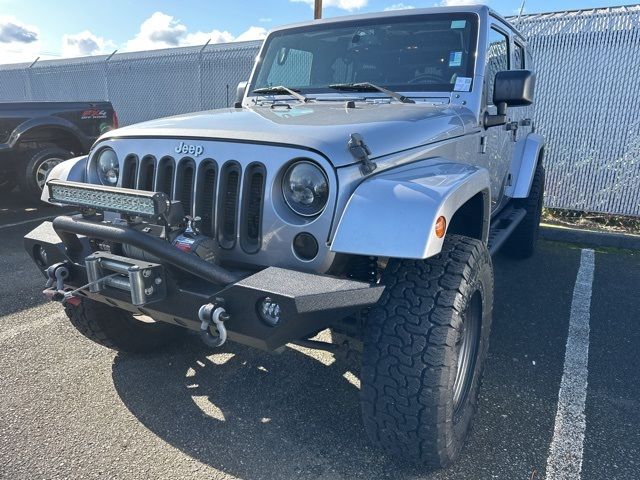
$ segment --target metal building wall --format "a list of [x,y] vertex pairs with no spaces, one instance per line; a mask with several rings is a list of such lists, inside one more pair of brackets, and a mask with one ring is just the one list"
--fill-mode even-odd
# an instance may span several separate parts
[[[511,19],[529,40],[529,45],[535,56],[538,75],[536,111],[536,125],[548,142],[546,152],[547,182],[546,207],[640,216],[640,44],[640,6],[626,7],[540,14]],[[28,64],[0,66],[0,101],[22,101],[109,100],[114,104],[123,125],[160,117],[193,111],[225,107],[233,103],[237,83],[247,78],[261,42],[243,42],[104,56],[39,62],[32,66]]]

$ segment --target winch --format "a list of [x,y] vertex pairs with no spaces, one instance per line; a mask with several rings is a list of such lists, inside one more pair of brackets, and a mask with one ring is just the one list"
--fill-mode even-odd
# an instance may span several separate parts
[[217,248],[216,243],[213,238],[201,234],[200,229],[201,217],[186,217],[186,229],[173,238],[171,242],[175,247],[184,252],[193,254],[209,262],[214,263],[216,259],[216,254]]
[[166,281],[163,266],[159,264],[120,256],[105,252],[97,252],[85,258],[85,262],[90,293],[98,293],[109,287],[130,292],[132,305],[139,306],[165,298],[166,294]]

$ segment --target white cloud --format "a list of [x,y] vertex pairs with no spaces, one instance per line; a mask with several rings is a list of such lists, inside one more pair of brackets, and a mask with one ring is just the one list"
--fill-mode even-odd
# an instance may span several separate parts
[[140,29],[133,39],[129,40],[125,46],[125,50],[144,50],[174,47],[180,45],[187,35],[187,27],[171,16],[160,12],[156,12],[141,24]]
[[76,34],[67,34],[63,35],[61,52],[63,57],[69,57],[88,56],[109,53],[116,49],[115,44],[111,41],[95,35],[91,32],[86,30]]
[[407,5],[401,2],[389,6],[384,9],[384,11],[402,10],[411,9],[415,8],[415,7],[411,5]]
[[[37,27],[25,24],[10,16],[0,16],[0,64],[24,62],[31,62],[40,56],[42,59],[56,57],[76,57],[110,53],[118,47],[113,41],[98,36],[87,30],[78,33],[62,35],[61,53],[42,51],[43,46],[39,38],[39,31]],[[265,39],[268,30],[260,26],[251,26],[237,36],[228,31],[214,30],[206,32],[200,31],[189,31],[188,27],[179,20],[162,12],[155,12],[140,25],[139,32],[122,46],[121,51],[138,51],[185,46],[203,45],[208,42],[216,43]]]
[[484,4],[489,3],[485,0],[443,0],[438,4],[441,6],[454,6],[473,5]]
[[[233,41],[234,39],[233,35],[227,31],[213,30],[209,32],[202,32],[200,31],[187,34],[181,42],[177,46],[182,46],[205,45],[210,39],[210,43],[225,43]],[[161,46],[159,47],[150,47],[144,49],[165,48]]]
[[156,12],[143,22],[138,33],[123,46],[125,51],[139,51],[184,46],[203,45],[209,40],[213,43],[220,43],[261,39],[265,37],[268,32],[263,27],[253,26],[236,37],[228,31],[214,30],[207,32],[198,31],[192,32],[179,20],[162,12]]
[[27,44],[35,42],[38,40],[38,29],[34,26],[23,24],[13,17],[7,16],[2,16],[0,19],[0,43],[22,43]]
[[39,38],[39,29],[32,25],[28,25],[21,22],[14,17],[10,16],[0,16],[0,64],[33,61],[40,53],[41,44]]
[[266,29],[262,27],[255,26],[251,26],[248,30],[244,32],[237,37],[236,37],[234,41],[244,41],[257,40],[264,39],[268,33]]
[[[335,7],[344,10],[348,11],[352,11],[360,9],[367,6],[369,0],[323,0],[323,8],[330,7]],[[312,8],[314,8],[315,0],[290,0],[291,2],[296,3],[304,3],[308,4]]]

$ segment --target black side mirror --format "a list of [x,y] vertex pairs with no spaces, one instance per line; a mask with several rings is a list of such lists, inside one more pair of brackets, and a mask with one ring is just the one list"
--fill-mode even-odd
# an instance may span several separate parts
[[513,70],[509,71],[501,71],[496,74],[494,85],[493,101],[497,108],[497,115],[491,115],[485,114],[484,123],[486,128],[505,124],[507,107],[527,106],[532,104],[534,100],[535,81],[536,77],[534,73],[528,70]]
[[239,82],[238,86],[237,86],[235,103],[234,104],[234,108],[242,108],[242,103],[248,83],[247,81],[242,81],[244,82]]
[[513,70],[509,71],[501,71],[497,73],[495,78],[493,98],[495,105],[499,105],[504,102],[509,106],[515,107],[520,106],[527,106],[532,104],[534,100],[535,79],[536,79],[535,73],[528,70]]

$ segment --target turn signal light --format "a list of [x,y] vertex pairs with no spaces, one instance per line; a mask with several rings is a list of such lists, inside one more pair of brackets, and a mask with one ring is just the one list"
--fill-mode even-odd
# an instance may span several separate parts
[[446,230],[446,220],[444,216],[440,216],[437,220],[436,222],[435,229],[435,233],[438,239],[439,238],[443,238],[445,234]]

